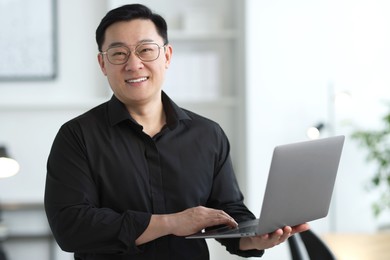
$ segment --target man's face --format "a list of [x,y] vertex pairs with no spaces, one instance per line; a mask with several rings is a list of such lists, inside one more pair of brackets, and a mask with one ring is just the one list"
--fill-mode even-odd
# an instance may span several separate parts
[[107,77],[110,85],[116,97],[128,106],[134,106],[147,104],[148,102],[161,100],[161,88],[163,83],[166,70],[170,62],[172,53],[172,49],[169,45],[164,48],[160,48],[160,55],[156,60],[147,62],[143,61],[136,56],[134,52],[135,47],[141,43],[148,42],[156,43],[160,46],[164,45],[162,37],[158,34],[155,26],[153,22],[149,20],[136,19],[131,21],[121,22],[114,23],[107,28],[105,34],[105,40],[102,46],[103,53],[110,47],[120,45],[128,46],[131,51],[130,57],[127,62],[121,65],[114,65],[109,62],[106,55],[98,54],[98,60],[102,71]]

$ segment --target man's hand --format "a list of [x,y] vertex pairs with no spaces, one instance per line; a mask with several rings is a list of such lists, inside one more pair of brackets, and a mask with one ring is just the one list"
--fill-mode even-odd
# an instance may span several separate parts
[[138,245],[143,244],[163,236],[172,234],[178,236],[185,236],[193,234],[200,231],[205,228],[218,225],[226,225],[233,228],[238,226],[237,222],[224,211],[200,206],[196,207],[190,208],[181,212],[163,215],[152,215],[150,222],[147,228],[141,236],[137,238],[136,243]]
[[271,248],[284,242],[293,234],[305,231],[309,229],[309,225],[307,223],[291,227],[287,226],[282,229],[277,230],[272,233],[253,237],[244,237],[240,239],[240,250],[251,250],[255,249],[260,250]]
[[172,229],[172,234],[179,236],[185,236],[193,234],[200,231],[205,228],[218,225],[226,225],[230,227],[234,228],[238,226],[237,222],[225,212],[221,210],[218,210],[201,206],[191,208],[178,213],[173,214],[169,216],[169,222]]

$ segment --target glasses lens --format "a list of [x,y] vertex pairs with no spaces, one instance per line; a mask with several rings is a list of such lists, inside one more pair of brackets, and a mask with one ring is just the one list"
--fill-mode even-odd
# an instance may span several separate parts
[[135,52],[140,59],[144,61],[151,61],[156,60],[159,56],[160,51],[160,47],[157,44],[153,43],[146,43],[138,46],[137,47],[135,51]]
[[129,49],[123,46],[119,46],[117,47],[113,47],[108,49],[107,52],[107,57],[109,61],[113,64],[123,64],[127,62],[130,53]]

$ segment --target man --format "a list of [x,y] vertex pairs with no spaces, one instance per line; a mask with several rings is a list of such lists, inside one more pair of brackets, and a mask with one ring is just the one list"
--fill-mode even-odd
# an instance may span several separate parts
[[[229,144],[226,136],[218,124],[187,110],[178,107],[161,89],[166,71],[171,61],[172,47],[168,42],[166,21],[143,5],[134,4],[120,7],[107,13],[96,30],[96,38],[99,50],[98,59],[102,72],[106,75],[114,94],[111,100],[64,124],[58,132],[48,159],[45,198],[45,206],[50,226],[59,245],[65,251],[75,252],[75,259],[111,260],[109,259],[210,259],[206,242],[202,239],[189,240],[184,237],[208,227],[219,225],[237,226],[237,222],[255,218],[245,205],[235,178],[229,155]],[[263,236],[237,239],[223,239],[219,240],[231,253],[243,256],[262,256],[263,250],[283,242],[293,233],[307,230],[308,226],[304,224],[293,228],[287,227]]]

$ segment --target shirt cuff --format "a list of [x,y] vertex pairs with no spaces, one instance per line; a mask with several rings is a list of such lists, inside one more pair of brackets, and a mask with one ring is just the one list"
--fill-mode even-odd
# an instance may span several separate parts
[[133,254],[142,252],[142,246],[140,247],[136,246],[135,241],[145,230],[150,223],[151,215],[150,213],[143,213],[139,212],[135,213],[131,211],[128,211],[124,220],[121,231],[119,235],[119,239],[125,244],[128,249],[128,252]]
[[239,248],[240,238],[230,238],[226,239],[217,239],[220,243],[226,247],[226,249],[229,253],[237,255],[243,257],[260,257],[264,254],[264,250],[240,250]]

